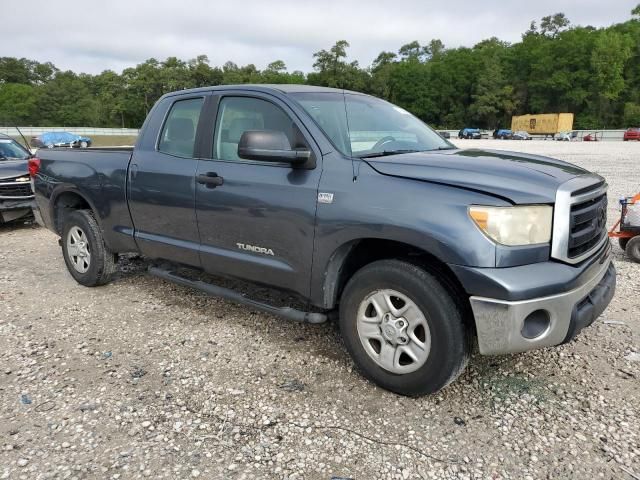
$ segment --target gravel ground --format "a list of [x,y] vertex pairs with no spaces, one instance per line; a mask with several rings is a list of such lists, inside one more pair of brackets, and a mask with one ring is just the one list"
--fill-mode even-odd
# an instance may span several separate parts
[[[640,479],[640,266],[625,259],[617,245],[614,249],[618,271],[618,294],[601,319],[567,346],[499,358],[474,356],[465,374],[437,395],[415,399],[400,397],[373,386],[354,371],[334,325],[297,325],[146,276],[144,259],[122,258],[120,278],[106,287],[90,289],[77,285],[66,272],[55,235],[43,229],[29,226],[0,228],[0,479],[69,478],[290,478],[329,479],[335,476],[362,479],[393,478],[589,478]],[[640,143],[589,143],[465,141],[461,145],[521,150],[555,156],[584,166],[609,178],[611,199],[640,190]],[[611,201],[610,224],[617,214],[615,201]]]

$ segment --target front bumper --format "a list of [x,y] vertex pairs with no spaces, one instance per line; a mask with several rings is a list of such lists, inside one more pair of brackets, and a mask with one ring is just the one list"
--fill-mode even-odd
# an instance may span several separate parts
[[487,355],[513,353],[557,345],[569,341],[583,328],[591,324],[607,307],[614,295],[616,282],[616,273],[609,251],[583,275],[589,278],[577,287],[563,293],[530,299],[511,301],[475,296],[469,297],[475,319],[480,353]]
[[18,219],[31,213],[34,208],[36,207],[35,202],[32,197],[24,200],[20,199],[0,199],[0,223],[12,221]]

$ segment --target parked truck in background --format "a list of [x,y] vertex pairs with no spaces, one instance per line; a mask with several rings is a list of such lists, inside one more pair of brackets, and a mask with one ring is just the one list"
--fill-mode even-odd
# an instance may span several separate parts
[[[370,96],[342,90],[298,85],[241,85],[184,90],[163,96],[150,111],[134,148],[73,150],[45,149],[29,161],[41,222],[61,237],[63,258],[72,277],[83,286],[107,284],[116,270],[118,253],[137,252],[157,262],[149,272],[162,278],[228,298],[292,320],[320,323],[336,315],[347,349],[363,374],[386,389],[408,395],[436,392],[462,373],[475,341],[481,354],[506,354],[567,343],[601,314],[614,294],[616,277],[606,227],[607,184],[603,178],[560,160],[512,152],[457,148],[404,109]],[[305,308],[275,307],[183,273],[184,268],[240,279],[296,294],[304,301]]]
[[556,113],[552,114],[530,114],[512,117],[511,131],[525,131],[531,135],[555,135],[561,132],[572,131],[574,118],[573,113]]

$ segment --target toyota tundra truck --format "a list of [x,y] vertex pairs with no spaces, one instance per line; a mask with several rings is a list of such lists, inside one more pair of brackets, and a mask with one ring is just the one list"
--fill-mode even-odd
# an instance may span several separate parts
[[[475,345],[483,355],[509,354],[568,343],[603,312],[614,295],[616,276],[606,229],[607,185],[604,178],[562,161],[529,154],[458,148],[404,109],[370,96],[344,90],[295,85],[245,85],[202,88],[166,94],[153,106],[133,148],[95,149],[45,149],[29,162],[41,223],[61,237],[62,254],[70,275],[88,288],[108,283],[116,272],[118,254],[135,252],[149,259],[150,274],[295,321],[317,323],[336,318],[347,349],[362,374],[383,388],[408,396],[437,392],[461,374]],[[190,270],[205,272],[194,278],[232,278],[294,294],[302,300],[297,306],[276,306],[241,294],[214,281],[194,280]]]

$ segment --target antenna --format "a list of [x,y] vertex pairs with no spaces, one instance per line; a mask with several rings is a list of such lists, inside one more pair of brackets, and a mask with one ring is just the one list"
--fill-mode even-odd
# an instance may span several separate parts
[[16,129],[22,138],[24,142],[26,148],[29,153],[31,154],[31,150],[29,145],[26,139],[20,130],[19,127],[15,126]]

